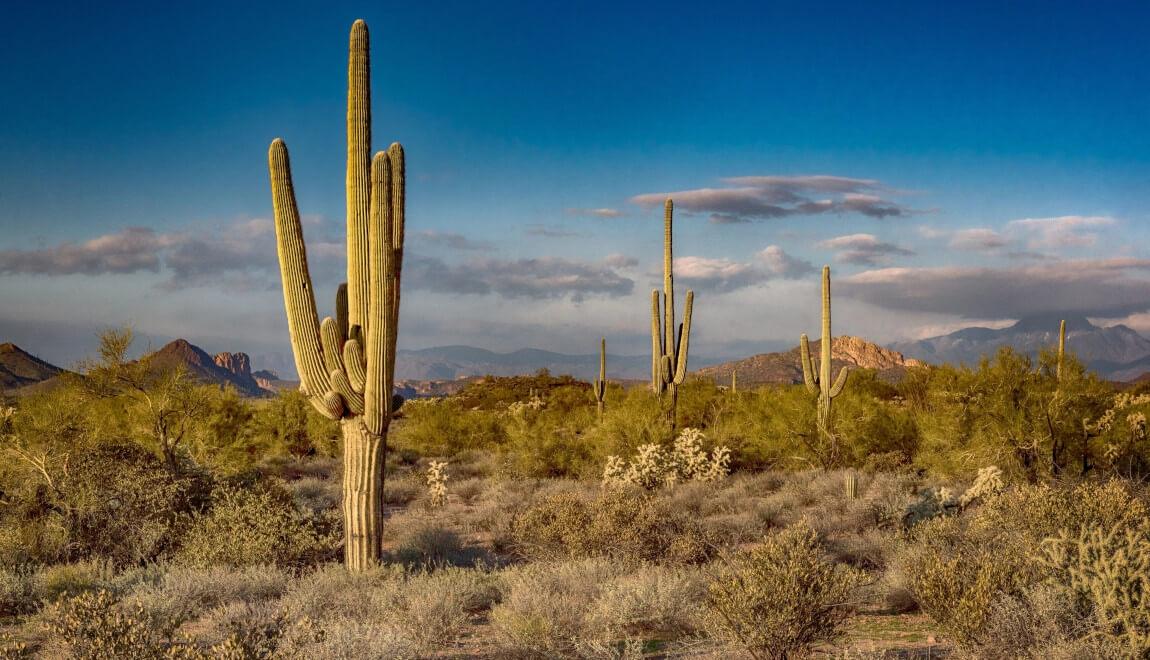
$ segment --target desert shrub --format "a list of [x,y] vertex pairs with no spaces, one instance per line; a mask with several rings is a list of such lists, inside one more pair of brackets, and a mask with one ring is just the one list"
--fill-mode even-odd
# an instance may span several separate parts
[[340,434],[338,422],[328,419],[314,410],[305,396],[296,389],[282,390],[273,398],[256,406],[253,416],[249,423],[250,433],[260,439],[262,445],[268,448],[268,454],[301,457],[317,455],[330,456],[338,455],[338,445]]
[[635,572],[619,576],[603,584],[588,617],[593,628],[604,631],[611,638],[673,639],[693,635],[699,632],[702,607],[706,594],[706,582],[702,569],[648,565],[638,568]]
[[711,613],[709,623],[717,633],[745,648],[758,657],[784,658],[808,651],[815,643],[836,640],[850,611],[851,594],[861,581],[858,573],[834,564],[825,558],[814,530],[800,523],[768,537],[761,546],[734,556],[722,566],[710,584],[707,605]]
[[1085,528],[1075,535],[1065,531],[1043,543],[1041,558],[1055,573],[1054,581],[1067,585],[1080,600],[1087,604],[1100,631],[1111,636],[1133,657],[1143,657],[1150,653],[1150,520],[1135,528],[1119,524],[1109,528],[1099,526]]
[[206,502],[207,482],[203,475],[191,471],[174,475],[164,469],[163,463],[149,452],[131,445],[108,445],[88,449],[71,458],[67,467],[50,487],[36,486],[9,492],[11,503],[0,526],[0,563],[15,564],[32,561],[46,563],[92,559],[107,559],[120,566],[142,563],[168,555],[190,522],[191,514]]
[[42,568],[33,575],[32,582],[36,596],[42,602],[52,602],[62,597],[72,597],[87,591],[109,590],[114,592],[115,573],[113,566],[104,561],[97,560],[74,563],[50,565]]
[[554,413],[544,414],[535,414],[523,411],[507,413],[506,423],[508,439],[501,452],[506,467],[513,477],[573,477],[592,470],[593,449],[581,436],[584,429],[591,424],[594,414],[589,410],[567,414]]
[[506,432],[498,414],[494,412],[469,409],[461,399],[453,398],[445,400],[430,401],[411,407],[389,435],[389,447],[398,450],[412,450],[423,456],[437,456],[453,460],[456,455],[467,450],[496,448],[506,442]]
[[526,510],[513,520],[512,535],[514,545],[520,554],[531,559],[570,558],[605,556],[624,560],[675,563],[695,563],[704,561],[717,550],[712,540],[699,522],[672,508],[668,502],[628,490],[605,491],[592,500],[573,493],[558,494],[546,497]]
[[0,616],[12,616],[29,613],[36,610],[37,605],[37,598],[33,574],[25,567],[0,569]]
[[158,579],[142,583],[129,592],[125,599],[140,606],[152,616],[159,616],[167,620],[182,622],[196,618],[209,609],[231,602],[253,604],[276,599],[288,589],[289,577],[284,571],[268,566],[235,567],[219,566],[201,568],[169,566]]
[[218,564],[233,566],[268,564],[287,566],[312,564],[334,556],[339,546],[339,529],[332,518],[317,518],[301,513],[296,507],[289,491],[271,482],[265,481],[250,485],[223,485],[213,492],[211,510],[197,517],[187,534],[178,555],[179,562],[203,567]]
[[81,594],[55,603],[45,611],[44,622],[54,642],[62,646],[71,657],[98,660],[158,660],[177,656],[179,646],[173,639],[176,626],[175,622],[150,617],[141,607],[120,608],[116,596],[105,590]]
[[465,566],[473,565],[485,556],[482,549],[472,546],[466,546],[458,533],[440,520],[425,519],[422,514],[418,516],[398,516],[391,519],[389,529],[394,541],[394,549],[391,554],[393,559],[409,566],[431,567],[452,565]]

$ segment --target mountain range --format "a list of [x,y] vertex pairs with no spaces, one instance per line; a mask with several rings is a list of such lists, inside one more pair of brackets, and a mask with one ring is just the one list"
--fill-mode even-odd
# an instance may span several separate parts
[[64,371],[60,368],[52,365],[28,353],[11,343],[2,343],[0,347],[0,388],[7,389],[15,389],[35,384],[53,378]]
[[[452,380],[463,377],[488,375],[503,376],[526,374],[545,368],[555,374],[568,374],[587,381],[598,376],[599,353],[579,355],[566,354],[536,349],[523,349],[508,353],[500,353],[468,346],[446,346],[415,350],[399,350],[396,361],[396,380]],[[608,353],[607,358],[608,371],[612,378],[622,380],[644,380],[650,378],[651,360],[649,355],[634,356],[616,355]],[[720,361],[712,358],[691,356],[689,363],[693,367],[712,364]]]
[[1084,316],[1074,315],[1044,314],[1025,318],[1006,328],[996,329],[980,327],[965,328],[946,335],[919,340],[893,343],[889,347],[911,358],[934,364],[948,363],[976,366],[983,355],[993,356],[1001,346],[1009,346],[1034,357],[1043,349],[1056,349],[1060,321],[1065,319],[1067,324],[1067,351],[1072,353],[1090,369],[1109,380],[1122,381],[1133,380],[1150,369],[1150,340],[1124,324],[1105,327],[1095,325]]

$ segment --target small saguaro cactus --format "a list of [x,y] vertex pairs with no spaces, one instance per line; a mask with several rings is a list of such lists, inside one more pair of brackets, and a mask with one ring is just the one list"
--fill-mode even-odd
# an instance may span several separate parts
[[831,379],[832,365],[830,270],[829,266],[824,266],[822,273],[822,326],[820,342],[820,362],[816,368],[810,353],[808,336],[803,333],[800,338],[801,358],[805,385],[810,393],[818,393],[818,423],[819,431],[834,444],[832,416],[832,402],[842,391],[848,378],[849,370],[845,366],[839,373],[833,384]]
[[362,572],[378,562],[381,553],[385,440],[393,411],[393,387],[405,221],[404,151],[398,143],[371,157],[370,78],[368,28],[360,19],[351,28],[349,45],[347,135],[347,282],[337,289],[335,318],[318,319],[286,144],[278,137],[269,148],[269,165],[277,242],[286,312],[294,358],[301,380],[301,389],[313,406],[330,419],[339,420],[343,437],[343,500],[345,559],[348,569]]
[[1056,380],[1060,382],[1062,380],[1065,351],[1066,335],[1066,320],[1061,320],[1060,324],[1056,371]]
[[675,325],[672,244],[673,202],[669,197],[665,202],[664,215],[664,277],[661,310],[659,290],[653,290],[651,296],[652,376],[652,390],[656,393],[669,395],[668,411],[673,427],[678,387],[684,382],[687,371],[688,349],[693,306],[693,291],[687,291],[683,321],[679,324],[677,334]]
[[597,410],[599,418],[603,416],[605,408],[606,376],[606,358],[605,337],[601,339],[599,366],[599,376],[595,381],[593,385],[593,391],[595,399],[597,403]]
[[847,499],[857,499],[859,491],[858,488],[858,476],[855,472],[851,471],[846,473],[844,480],[845,492]]
[[730,393],[733,394],[737,394],[737,370],[732,370],[731,376]]

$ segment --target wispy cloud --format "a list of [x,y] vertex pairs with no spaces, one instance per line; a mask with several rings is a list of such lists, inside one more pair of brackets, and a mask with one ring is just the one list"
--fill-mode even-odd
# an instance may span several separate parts
[[876,236],[871,234],[859,233],[860,234],[845,235],[822,241],[818,243],[818,247],[837,251],[835,260],[842,263],[865,265],[873,265],[889,263],[893,256],[914,256],[914,252],[896,244],[879,240]]
[[806,176],[745,176],[722,179],[728,187],[691,189],[672,192],[646,193],[632,197],[630,202],[646,207],[660,206],[668,196],[673,199],[677,208],[693,213],[708,214],[711,223],[732,224],[802,215],[855,213],[874,218],[904,217],[917,212],[886,197],[894,192],[876,180],[823,175]]
[[405,286],[434,292],[467,295],[496,295],[506,298],[526,298],[533,299],[566,298],[579,302],[591,296],[617,297],[630,294],[634,287],[634,281],[618,272],[619,268],[633,264],[614,255],[603,262],[585,262],[555,257],[511,260],[489,259],[474,260],[461,264],[449,264],[440,259],[425,256],[411,255],[405,262]]
[[1009,242],[1007,238],[997,231],[989,228],[979,227],[981,228],[971,228],[955,231],[951,236],[948,244],[951,248],[963,250],[985,252],[997,250],[1006,246]]
[[892,310],[942,313],[982,319],[1007,319],[1045,312],[1071,312],[1110,318],[1150,310],[1150,282],[1145,278],[1150,271],[1150,259],[1114,258],[1098,260],[1048,260],[1032,265],[1002,268],[951,266],[927,268],[888,268],[866,271],[840,279],[838,290],[844,295]]
[[122,274],[144,271],[158,272],[161,265],[161,253],[172,245],[173,238],[143,227],[130,227],[116,233],[100,236],[82,243],[65,242],[56,246],[32,250],[0,249],[0,274],[68,275],[73,274],[96,275],[113,273]]
[[710,258],[694,256],[677,257],[674,263],[676,280],[690,287],[718,292],[728,292],[763,283],[773,279],[797,279],[816,271],[812,263],[790,256],[778,246],[772,245],[757,253],[751,262],[743,262],[722,258]]
[[495,245],[487,241],[479,241],[471,239],[457,233],[428,230],[419,232],[416,236],[419,240],[425,243],[462,251],[495,251]]
[[1030,218],[1010,221],[1006,226],[1006,231],[1021,235],[1026,242],[1027,247],[1032,250],[1051,249],[1091,246],[1097,243],[1098,233],[1090,230],[1110,226],[1116,223],[1115,219],[1107,216],[1092,216],[1069,215],[1044,218]]
[[568,208],[567,213],[571,215],[588,217],[605,218],[616,218],[625,215],[622,211],[616,209],[603,207],[605,208]]
[[526,235],[545,238],[563,238],[584,237],[588,235],[586,234],[556,226],[538,224],[527,225],[524,231]]

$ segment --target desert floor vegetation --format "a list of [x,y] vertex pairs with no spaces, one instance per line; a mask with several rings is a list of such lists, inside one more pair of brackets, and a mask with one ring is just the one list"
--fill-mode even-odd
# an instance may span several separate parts
[[[813,396],[801,385],[727,388],[688,378],[679,389],[674,433],[659,402],[646,386],[608,385],[601,417],[591,384],[548,374],[482,380],[450,398],[405,401],[396,414],[386,464],[384,562],[359,575],[342,568],[341,467],[337,429],[294,392],[258,401],[172,377],[144,379],[144,391],[164,391],[166,409],[140,406],[138,392],[117,390],[115,355],[98,367],[102,380],[72,376],[54,388],[5,400],[1,432],[6,459],[0,466],[0,607],[3,657],[153,658],[688,657],[1145,657],[1150,647],[1150,496],[1142,485],[1150,453],[1144,425],[1150,398],[1138,390],[1120,391],[1070,367],[1056,380],[1048,355],[1036,362],[1007,350],[975,369],[916,368],[895,384],[860,370],[835,402],[837,455],[830,464]],[[180,436],[160,439],[154,420],[170,408]]]

